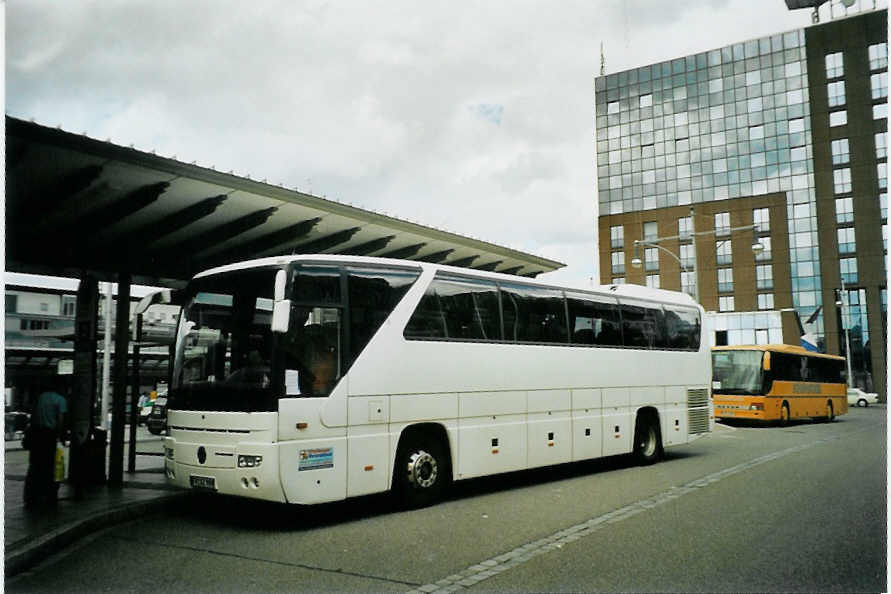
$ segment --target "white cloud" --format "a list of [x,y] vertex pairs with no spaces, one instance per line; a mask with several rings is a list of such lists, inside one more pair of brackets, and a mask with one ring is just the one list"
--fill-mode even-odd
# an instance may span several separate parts
[[68,129],[235,172],[314,192],[568,263],[560,277],[584,285],[595,272],[596,209],[593,82],[600,69],[600,45],[603,41],[608,71],[625,69],[809,24],[808,11],[788,12],[781,0],[681,0],[671,3],[647,0],[573,1],[558,3],[522,1],[420,5],[405,1],[381,3],[192,1],[185,3],[170,0],[88,1],[10,0],[7,5],[7,113]]

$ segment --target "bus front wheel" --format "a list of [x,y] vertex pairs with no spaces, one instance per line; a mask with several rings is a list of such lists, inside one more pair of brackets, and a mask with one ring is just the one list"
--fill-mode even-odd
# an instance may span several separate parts
[[410,508],[424,507],[433,503],[440,498],[450,478],[449,466],[441,443],[434,438],[419,436],[412,436],[398,450],[396,462],[396,474],[394,478],[394,491],[402,504]]
[[833,421],[835,417],[833,405],[831,401],[827,401],[827,412],[825,421],[827,422],[831,422]]
[[789,406],[787,402],[783,402],[781,407],[780,418],[779,422],[781,427],[785,427],[788,423],[790,419],[790,415]]
[[652,464],[658,461],[662,454],[662,450],[661,435],[658,420],[655,415],[642,413],[637,418],[634,437],[634,447],[633,454],[638,463],[644,465]]

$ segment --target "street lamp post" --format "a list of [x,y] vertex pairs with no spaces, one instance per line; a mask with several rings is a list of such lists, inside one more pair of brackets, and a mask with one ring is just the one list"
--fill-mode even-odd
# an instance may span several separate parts
[[[632,267],[638,269],[643,265],[638,253],[640,245],[657,248],[668,254],[678,261],[683,272],[688,272],[687,267],[676,254],[658,244],[664,241],[691,238],[692,242],[694,273],[694,300],[699,304],[699,273],[700,267],[697,260],[696,241],[696,236],[717,235],[717,230],[695,231],[695,222],[694,209],[690,208],[691,230],[690,234],[661,237],[634,241],[634,256],[631,262]],[[759,227],[755,224],[727,228],[726,233],[732,233],[736,231],[749,230],[756,232]],[[763,251],[764,247],[755,236],[751,247],[753,252],[758,253]]]
[[848,388],[853,388],[850,349],[850,345],[849,330],[844,322],[847,316],[848,298],[848,293],[843,278],[840,278],[842,287],[839,293],[839,300],[835,302],[841,309],[841,322],[845,337],[845,350],[847,370],[847,384]]

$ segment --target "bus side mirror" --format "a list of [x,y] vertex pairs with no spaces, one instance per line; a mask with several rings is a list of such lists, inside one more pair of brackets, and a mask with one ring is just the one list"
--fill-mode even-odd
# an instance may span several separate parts
[[273,333],[287,333],[289,326],[289,321],[291,306],[291,300],[281,299],[283,300],[275,300],[273,307],[271,329]]
[[287,272],[284,270],[279,270],[276,275],[275,279],[273,311],[271,329],[273,333],[285,333],[288,331],[291,306],[290,300],[285,299],[285,294],[287,278]]
[[766,371],[770,371],[771,369],[771,360],[770,355],[772,354],[768,351],[767,350],[764,354],[763,359],[763,370]]

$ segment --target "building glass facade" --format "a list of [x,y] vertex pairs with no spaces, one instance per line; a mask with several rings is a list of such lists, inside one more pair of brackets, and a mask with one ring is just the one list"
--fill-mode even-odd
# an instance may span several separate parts
[[[717,239],[729,222],[723,211],[739,210],[738,200],[775,193],[785,196],[787,246],[774,256],[788,260],[789,294],[778,307],[792,306],[802,320],[814,318],[810,328],[821,350],[840,351],[845,328],[851,333],[851,357],[869,389],[884,389],[885,343],[880,350],[871,346],[868,338],[879,330],[879,295],[885,292],[888,248],[877,241],[886,237],[887,197],[887,10],[875,10],[812,27],[781,33],[596,78],[595,84],[598,203],[600,216],[616,220],[638,212],[642,221],[660,219],[653,211],[728,200],[726,209],[715,209],[713,225],[696,217],[695,229],[713,228]],[[752,303],[759,311],[774,305],[774,295],[765,293],[777,280],[776,259],[771,267],[771,240],[778,241],[766,209],[756,209],[752,216],[765,251],[755,256]],[[737,253],[716,242],[715,266],[736,266]],[[726,313],[740,308],[739,289],[734,296],[721,294],[712,307]],[[843,282],[850,288],[848,314],[843,320],[833,292]],[[733,291],[732,270],[717,268],[718,294]],[[678,283],[689,291],[696,277],[688,272]],[[882,380],[873,378],[872,368],[881,365]],[[634,239],[625,228],[626,246]]]
[[[821,305],[815,188],[812,161],[811,127],[804,30],[796,30],[598,78],[596,83],[599,213],[615,214],[783,191],[787,193],[794,307],[806,318]],[[844,70],[839,57],[831,60],[835,72]],[[823,333],[822,319],[818,320],[818,332]],[[806,262],[807,275],[799,274]]]

